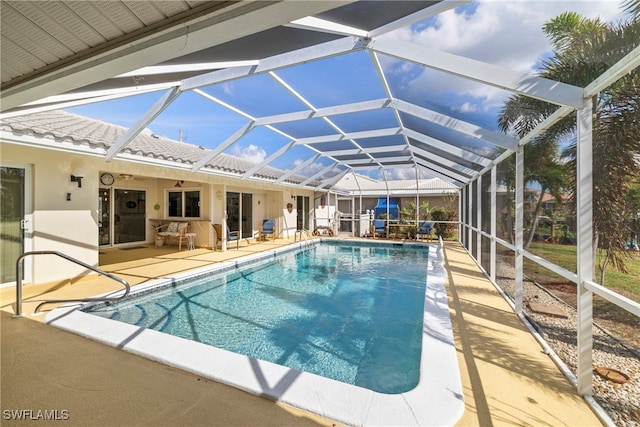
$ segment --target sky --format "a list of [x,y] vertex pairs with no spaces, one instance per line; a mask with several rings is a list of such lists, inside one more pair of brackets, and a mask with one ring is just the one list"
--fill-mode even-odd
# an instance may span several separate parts
[[[535,72],[541,61],[551,55],[551,48],[541,29],[545,22],[565,11],[575,11],[588,18],[598,17],[606,23],[620,19],[620,2],[612,0],[596,1],[565,1],[498,0],[474,2],[383,36],[411,42],[529,74]],[[393,96],[492,130],[497,129],[497,116],[509,93],[503,90],[483,85],[388,57],[381,57],[381,62]],[[276,73],[315,107],[319,107],[382,98],[385,94],[368,53],[362,51],[281,70]],[[176,140],[182,135],[185,142],[213,149],[246,123],[248,119],[193,92],[183,94],[150,124],[148,131]],[[206,92],[254,117],[304,110],[308,108],[267,75],[257,75],[202,89]],[[161,96],[163,92],[71,108],[67,111],[128,127],[134,124],[154,103]],[[256,128],[225,152],[257,163],[289,141],[286,137],[265,128]],[[394,116],[386,111],[332,117],[335,125],[345,132],[363,130],[373,122],[380,127],[397,127]],[[336,130],[321,120],[282,124],[279,129],[296,138],[320,134],[335,134]],[[305,147],[296,147],[279,158],[272,166],[289,170],[309,158],[315,153]],[[415,179],[414,169],[393,169],[388,172],[387,179]],[[300,172],[309,177],[332,162],[321,158]],[[475,147],[478,153],[488,156],[487,147]],[[379,172],[373,171],[369,176],[380,180]],[[423,172],[421,178],[433,177]]]

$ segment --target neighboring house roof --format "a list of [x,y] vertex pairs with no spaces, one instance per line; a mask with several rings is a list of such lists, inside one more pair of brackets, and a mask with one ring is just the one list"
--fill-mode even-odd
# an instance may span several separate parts
[[416,195],[416,183],[420,194],[427,195],[458,194],[458,188],[452,184],[439,178],[425,179],[417,180],[397,180],[379,181],[366,176],[349,174],[345,176],[335,184],[335,188],[346,191],[355,196],[361,195],[366,196],[385,196],[389,193],[395,196],[412,195]]
[[[110,146],[116,143],[126,132],[127,128],[102,121],[59,110],[8,118],[0,120],[0,130],[10,132],[17,136],[33,136],[45,138],[48,146],[55,148],[67,142],[102,152],[106,152]],[[195,145],[170,139],[147,132],[140,132],[121,152],[140,158],[161,160],[188,166],[197,162],[205,153],[205,149]],[[246,172],[256,164],[232,155],[221,153],[205,165],[204,169],[216,173],[239,176]],[[284,171],[272,167],[266,166],[253,175],[253,179],[275,180],[284,175]],[[293,175],[286,179],[285,183],[299,184],[307,178],[303,176]],[[320,185],[320,181],[316,180],[308,184],[314,187]]]
[[[549,202],[555,202],[556,200],[555,196],[551,194],[547,193],[545,193],[542,198],[542,202],[544,203]],[[562,194],[561,196],[561,200],[562,202],[566,202],[571,198],[571,194]]]

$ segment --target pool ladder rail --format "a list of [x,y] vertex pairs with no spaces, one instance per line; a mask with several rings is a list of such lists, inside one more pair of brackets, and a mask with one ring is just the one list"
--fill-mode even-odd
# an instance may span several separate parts
[[39,314],[41,307],[46,304],[72,302],[101,302],[118,301],[129,295],[130,289],[129,283],[125,280],[112,274],[65,254],[57,251],[31,251],[21,254],[16,261],[16,308],[14,317],[24,317],[22,310],[22,271],[21,264],[24,259],[29,256],[42,255],[53,255],[57,256],[84,267],[106,277],[118,282],[124,286],[125,290],[123,295],[116,297],[103,297],[91,298],[69,299],[56,299],[46,300],[40,303],[35,309],[34,314]]
[[304,251],[310,249],[314,244],[309,230],[296,230],[294,237],[294,243],[298,243],[298,235],[300,236],[299,240],[300,244],[300,249]]
[[298,235],[300,241],[308,241],[311,239],[309,230],[296,230],[294,236],[294,242],[295,244],[298,240]]

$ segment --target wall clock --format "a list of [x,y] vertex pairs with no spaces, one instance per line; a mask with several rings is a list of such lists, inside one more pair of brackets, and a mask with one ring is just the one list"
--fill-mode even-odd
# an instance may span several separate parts
[[110,186],[114,183],[114,178],[112,174],[108,173],[104,173],[100,175],[100,180],[103,185]]

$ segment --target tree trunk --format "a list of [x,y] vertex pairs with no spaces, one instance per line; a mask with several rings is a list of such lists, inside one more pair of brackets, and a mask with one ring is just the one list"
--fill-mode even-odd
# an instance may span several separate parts
[[524,249],[528,249],[535,233],[538,221],[539,214],[541,207],[543,198],[546,193],[546,189],[542,188],[536,204],[535,208],[533,212],[532,218],[528,233],[525,239],[524,245]]

